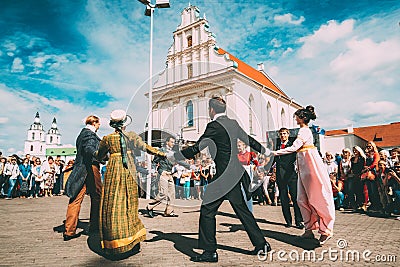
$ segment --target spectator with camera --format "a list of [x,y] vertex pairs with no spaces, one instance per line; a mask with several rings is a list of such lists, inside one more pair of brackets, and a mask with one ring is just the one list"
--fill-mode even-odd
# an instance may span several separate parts
[[369,201],[372,204],[368,207],[368,211],[379,211],[382,209],[382,205],[380,202],[379,194],[377,184],[375,180],[376,174],[377,165],[380,159],[379,153],[375,143],[371,141],[366,144],[365,152],[367,156],[366,161],[366,166],[364,166],[363,172],[360,178],[364,179],[366,184],[367,184]]

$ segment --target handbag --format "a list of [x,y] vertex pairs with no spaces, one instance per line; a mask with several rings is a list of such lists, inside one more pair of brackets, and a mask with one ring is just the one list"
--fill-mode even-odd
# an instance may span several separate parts
[[365,179],[370,180],[375,180],[375,174],[370,170],[367,171],[361,174],[360,178],[363,180]]
[[20,191],[24,193],[26,193],[29,189],[28,182],[26,181],[22,181],[21,185],[20,186]]

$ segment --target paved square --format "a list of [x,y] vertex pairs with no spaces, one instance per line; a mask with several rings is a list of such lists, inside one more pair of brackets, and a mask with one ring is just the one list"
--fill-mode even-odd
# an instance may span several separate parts
[[[178,200],[175,210],[179,217],[175,218],[167,218],[160,215],[152,219],[142,214],[140,216],[148,232],[146,241],[141,244],[142,252],[122,261],[111,261],[102,257],[97,236],[88,238],[85,234],[76,239],[64,242],[61,234],[68,201],[66,196],[52,198],[0,200],[0,266],[153,266],[294,266],[339,266],[343,265],[360,266],[373,265],[400,266],[400,221],[393,218],[379,218],[348,212],[336,212],[336,220],[333,238],[322,247],[315,248],[315,242],[302,240],[296,237],[304,232],[295,228],[285,228],[280,207],[254,205],[254,213],[258,223],[275,252],[266,259],[260,259],[256,256],[246,255],[253,248],[240,222],[236,217],[228,202],[224,202],[217,217],[217,234],[219,262],[215,264],[193,263],[188,259],[201,251],[196,249],[199,212],[199,201]],[[89,216],[89,197],[85,197],[80,216],[80,227],[86,228]],[[141,198],[139,207],[142,212],[148,201]],[[312,248],[316,250],[305,251]]]

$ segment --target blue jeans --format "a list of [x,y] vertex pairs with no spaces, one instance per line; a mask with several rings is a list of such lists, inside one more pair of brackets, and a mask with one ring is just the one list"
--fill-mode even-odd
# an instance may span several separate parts
[[186,181],[184,185],[184,198],[189,199],[190,199],[190,181]]
[[366,185],[367,183],[369,202],[371,203],[371,207],[370,205],[369,209],[374,210],[378,210],[382,209],[382,204],[380,200],[379,193],[377,185],[377,182],[374,180],[366,180]]
[[249,210],[249,211],[253,213],[253,201],[251,197],[249,201],[248,199],[247,201],[246,196],[243,186],[241,184],[241,189],[244,200]]
[[10,177],[9,181],[9,185],[8,190],[7,197],[10,198],[12,197],[12,192],[17,182],[17,179],[11,179]]
[[392,192],[394,193],[395,200],[394,205],[394,209],[398,212],[400,212],[400,190]]
[[340,208],[343,207],[344,196],[343,192],[338,192],[337,196],[335,197],[334,198],[335,206],[336,208]]

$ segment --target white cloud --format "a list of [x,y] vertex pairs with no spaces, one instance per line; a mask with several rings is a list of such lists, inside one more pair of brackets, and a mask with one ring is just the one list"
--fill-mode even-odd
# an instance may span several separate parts
[[277,48],[281,46],[281,42],[275,38],[274,37],[271,41],[271,45],[272,43],[273,47]]
[[17,73],[19,72],[23,72],[25,67],[24,66],[21,58],[15,58],[13,61],[11,68],[11,72]]
[[[75,65],[80,63],[76,56],[71,54],[52,54],[41,52],[38,53],[28,57],[29,63],[33,68],[33,70],[31,74],[38,74],[42,72],[51,73],[53,74],[54,71],[59,69],[64,65],[72,61]],[[56,80],[58,79],[53,79]]]
[[335,43],[338,40],[350,35],[353,31],[355,21],[353,19],[349,19],[338,24],[335,20],[328,21],[327,25],[323,25],[316,31],[311,35],[300,38],[297,42],[303,43],[303,46],[299,50],[298,54],[301,59],[308,58],[312,58],[319,54],[322,50],[326,49],[326,45]]
[[364,103],[358,108],[358,114],[362,116],[380,116],[385,117],[389,115],[396,114],[400,113],[399,108],[399,107],[396,103],[388,101],[372,101]]
[[[381,42],[375,42],[370,39],[357,40],[354,38],[347,42],[347,49],[332,61],[330,62],[330,66],[333,72],[343,76],[351,76],[369,73],[371,76],[371,72],[378,70],[381,68],[386,68],[400,62],[400,40],[389,40]],[[381,77],[389,84],[393,83],[393,80],[385,78],[386,74]]]
[[271,66],[267,68],[267,71],[268,75],[273,76],[277,76],[279,73],[279,68],[276,66]]
[[283,57],[287,56],[287,55],[292,53],[293,51],[293,49],[289,47],[289,48],[286,49],[282,54]]
[[269,53],[269,57],[270,55],[271,57],[275,55],[276,51],[275,53],[275,50],[271,50]]
[[286,14],[282,15],[276,15],[274,16],[274,20],[277,22],[283,23],[287,23],[295,25],[299,25],[306,20],[305,19],[303,16],[300,16],[297,20],[296,18],[293,14],[289,13]]
[[17,50],[17,46],[14,42],[7,40],[3,43],[3,46],[6,50],[8,52],[15,52]]
[[[276,76],[271,75],[285,92],[303,105],[312,104],[316,107],[318,118],[318,124],[327,129],[342,128],[352,124],[356,127],[370,125],[376,125],[398,121],[400,116],[400,108],[392,100],[399,95],[397,86],[400,82],[400,41],[398,37],[390,35],[391,29],[382,25],[386,25],[386,19],[382,18],[372,26],[368,20],[361,23],[354,29],[350,20],[345,21],[349,24],[331,22],[320,29],[307,39],[303,39],[304,43],[298,54],[303,53],[304,58],[308,54],[308,60],[295,60],[290,57],[282,57],[278,65],[282,71]],[[326,36],[327,32],[336,32],[339,27],[344,27],[343,32]]]
[[0,124],[3,124],[8,122],[9,120],[9,118],[7,117],[0,117]]

